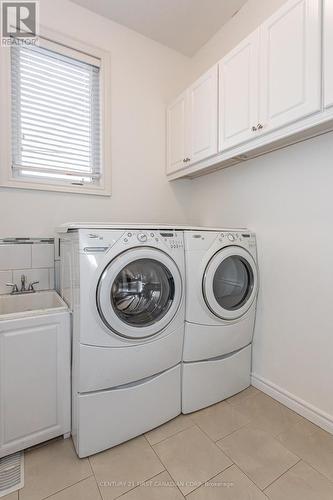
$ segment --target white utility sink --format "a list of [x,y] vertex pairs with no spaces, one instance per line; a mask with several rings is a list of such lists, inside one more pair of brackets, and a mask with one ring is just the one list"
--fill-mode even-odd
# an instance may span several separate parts
[[70,407],[71,388],[70,383],[71,337],[70,313],[65,303],[54,290],[19,295],[0,295],[0,355],[1,365],[0,388],[0,458],[62,435],[67,435],[71,430]]
[[34,315],[47,314],[54,312],[59,312],[68,309],[65,303],[55,291],[51,290],[49,291],[41,291],[29,294],[7,295],[0,295],[0,320],[4,320],[17,318],[29,315],[30,316]]

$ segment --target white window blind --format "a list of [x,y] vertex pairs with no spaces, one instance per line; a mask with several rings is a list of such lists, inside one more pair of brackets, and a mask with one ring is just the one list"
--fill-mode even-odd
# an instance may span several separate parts
[[76,185],[98,184],[101,176],[100,141],[100,69],[98,59],[87,62],[71,56],[77,51],[71,50],[70,56],[64,54],[64,47],[59,45],[59,52],[42,47],[12,46],[11,52],[12,110],[12,167],[14,177],[35,182],[68,183]]

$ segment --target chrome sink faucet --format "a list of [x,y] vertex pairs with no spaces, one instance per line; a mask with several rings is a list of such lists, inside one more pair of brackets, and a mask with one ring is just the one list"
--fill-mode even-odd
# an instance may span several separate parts
[[6,283],[6,286],[12,287],[11,293],[9,294],[13,295],[22,294],[35,293],[36,291],[33,286],[39,283],[39,281],[33,281],[29,284],[28,288],[26,288],[26,284],[27,280],[25,275],[21,274],[21,289],[19,290],[17,285],[14,283],[9,283],[11,282]]

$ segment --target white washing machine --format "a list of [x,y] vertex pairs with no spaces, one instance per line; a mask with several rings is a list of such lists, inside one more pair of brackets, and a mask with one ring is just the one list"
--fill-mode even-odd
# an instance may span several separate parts
[[258,286],[258,277],[255,235],[246,230],[211,231],[197,230],[184,232],[186,268],[186,317],[182,375],[182,413],[188,413],[213,404],[241,391],[250,385],[251,357],[251,345],[254,327]]
[[61,294],[73,311],[72,423],[72,433],[78,456],[84,457],[116,445],[151,429],[173,418],[181,412],[181,362],[184,333],[185,308],[184,303],[184,248],[183,233],[174,229],[142,228],[109,228],[100,229],[72,229],[60,236],[61,274]]

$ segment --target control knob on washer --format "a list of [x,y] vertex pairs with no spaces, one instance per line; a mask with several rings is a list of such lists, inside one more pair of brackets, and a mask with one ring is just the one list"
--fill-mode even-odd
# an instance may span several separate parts
[[138,241],[142,242],[146,242],[147,240],[147,235],[143,233],[138,233],[137,237]]

